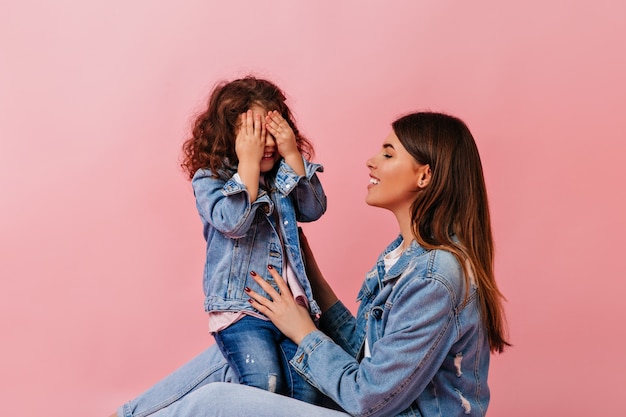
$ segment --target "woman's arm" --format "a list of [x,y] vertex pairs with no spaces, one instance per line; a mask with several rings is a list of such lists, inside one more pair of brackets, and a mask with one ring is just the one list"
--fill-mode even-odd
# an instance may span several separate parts
[[314,256],[306,237],[299,227],[299,233],[301,246],[305,263],[305,267],[307,275],[310,281],[314,297],[323,312],[327,311],[328,309],[338,301],[338,298],[328,283],[323,276]]
[[[252,298],[251,303],[257,310],[264,314],[288,337],[298,345],[298,350],[290,363],[297,371],[350,414],[368,416],[384,416],[395,415],[410,406],[424,390],[442,365],[452,346],[458,339],[457,319],[454,313],[456,304],[448,286],[440,279],[426,279],[418,272],[405,277],[401,288],[397,288],[392,297],[393,284],[388,284],[375,300],[381,304],[372,305],[370,309],[381,313],[370,315],[369,345],[371,354],[360,361],[322,332],[316,329],[305,308],[295,303],[287,285],[274,269],[269,270],[278,287],[278,292],[257,274],[252,275],[270,298],[266,298],[246,288]],[[323,279],[315,286],[327,295],[320,296],[324,300],[338,299]]]

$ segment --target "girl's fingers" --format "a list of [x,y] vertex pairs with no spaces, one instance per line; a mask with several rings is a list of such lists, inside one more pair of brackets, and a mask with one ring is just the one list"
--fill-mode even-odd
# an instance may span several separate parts
[[271,111],[273,112],[269,112],[266,118],[266,122],[271,128],[275,129],[279,128],[284,119],[281,116],[277,111]]
[[261,126],[261,138],[264,142],[265,141],[267,133],[266,128],[266,123],[263,123],[263,122],[260,117],[259,119],[259,123]]
[[259,137],[261,133],[261,124],[262,126],[261,118],[259,115],[255,115],[254,114],[252,124],[253,122],[253,135],[254,133],[255,137]]

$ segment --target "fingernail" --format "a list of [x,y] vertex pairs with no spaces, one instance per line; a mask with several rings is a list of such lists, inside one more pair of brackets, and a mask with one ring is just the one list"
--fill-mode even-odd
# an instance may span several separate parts
[[244,290],[245,292],[249,292],[252,290],[248,287],[245,287]]
[[255,276],[257,275],[256,272],[252,271],[250,271],[250,275]]
[[252,304],[254,300],[252,299],[248,299],[248,302]]
[[272,269],[274,268],[270,265],[268,265],[268,269]]

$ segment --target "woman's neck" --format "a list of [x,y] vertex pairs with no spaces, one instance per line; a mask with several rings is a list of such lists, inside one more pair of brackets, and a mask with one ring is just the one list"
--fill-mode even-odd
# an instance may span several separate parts
[[400,230],[400,234],[401,234],[403,238],[402,249],[403,251],[409,247],[411,243],[414,239],[412,228],[412,223],[410,213],[405,213],[405,215],[398,215],[396,212],[396,216]]

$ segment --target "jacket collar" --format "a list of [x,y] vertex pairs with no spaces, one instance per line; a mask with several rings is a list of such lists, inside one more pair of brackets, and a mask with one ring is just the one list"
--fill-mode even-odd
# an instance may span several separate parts
[[398,278],[407,268],[412,261],[417,257],[427,252],[427,250],[420,245],[414,240],[411,243],[408,248],[406,248],[397,261],[385,275],[384,269],[384,257],[390,252],[397,248],[403,241],[402,237],[400,234],[385,250],[379,258],[377,264],[378,265],[379,277],[382,277],[382,283]]

